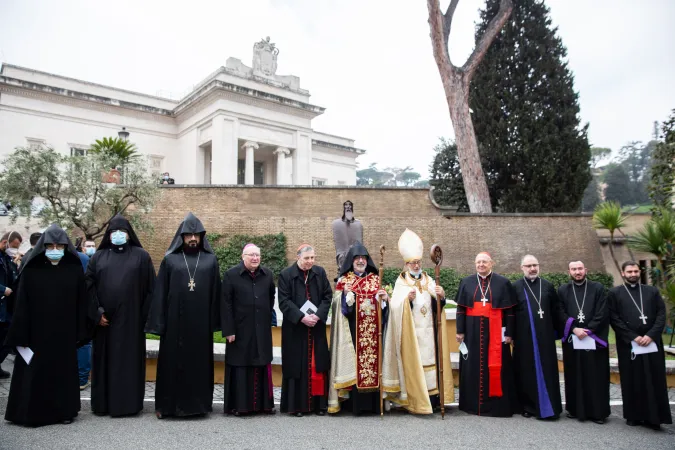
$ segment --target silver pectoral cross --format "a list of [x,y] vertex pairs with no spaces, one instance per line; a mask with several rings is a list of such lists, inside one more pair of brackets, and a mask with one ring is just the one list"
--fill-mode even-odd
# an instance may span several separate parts
[[579,311],[577,318],[581,324],[582,322],[583,324],[585,317],[583,311]]
[[482,305],[484,308],[488,300],[487,298],[483,297],[480,301],[482,302]]
[[642,315],[638,317],[642,320],[643,324],[646,324],[646,320],[648,317],[644,315],[644,313],[642,313]]
[[190,278],[188,285],[190,291],[194,291],[194,288],[196,285],[193,278]]
[[541,320],[542,318],[543,320],[544,311],[540,308],[537,313],[538,313],[538,314]]

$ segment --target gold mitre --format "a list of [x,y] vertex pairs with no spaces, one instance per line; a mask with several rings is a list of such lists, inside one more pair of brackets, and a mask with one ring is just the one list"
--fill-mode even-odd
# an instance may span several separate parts
[[401,255],[406,263],[415,260],[421,260],[423,256],[423,242],[417,234],[407,228],[400,237],[398,243],[398,248]]

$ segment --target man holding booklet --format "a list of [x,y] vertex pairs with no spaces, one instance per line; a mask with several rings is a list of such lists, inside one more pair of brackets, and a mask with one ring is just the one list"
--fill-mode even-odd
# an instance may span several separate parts
[[644,425],[654,429],[659,429],[661,423],[668,424],[672,423],[666,383],[664,350],[661,336],[665,327],[666,317],[665,305],[657,288],[640,284],[640,268],[635,261],[628,261],[622,264],[623,284],[610,290],[608,296],[611,325],[615,331],[621,381],[624,417],[629,426]]
[[326,323],[332,299],[332,290],[324,268],[314,265],[315,253],[313,247],[308,244],[302,244],[297,251],[297,262],[282,271],[278,281],[278,291],[279,307],[283,314],[282,331],[282,369],[283,379],[280,411],[301,417],[304,413],[315,412],[320,415],[324,415],[327,409],[328,372],[330,367],[330,358],[326,333]]

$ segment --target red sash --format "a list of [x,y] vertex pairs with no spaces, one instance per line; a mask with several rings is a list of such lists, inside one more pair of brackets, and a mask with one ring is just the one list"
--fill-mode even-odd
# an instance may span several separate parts
[[502,389],[501,377],[502,359],[502,309],[492,309],[490,302],[484,304],[480,301],[474,301],[474,308],[466,308],[466,316],[485,317],[489,319],[488,367],[489,381],[489,396],[495,397],[499,397],[503,396]]

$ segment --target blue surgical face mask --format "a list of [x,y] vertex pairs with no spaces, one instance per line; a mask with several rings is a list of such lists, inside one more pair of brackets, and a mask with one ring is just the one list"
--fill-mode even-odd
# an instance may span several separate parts
[[120,231],[114,231],[111,235],[111,241],[113,245],[124,245],[127,241],[127,237],[125,233]]
[[45,252],[46,257],[50,260],[53,261],[57,261],[64,257],[64,249],[47,249]]
[[92,247],[89,247],[85,248],[85,254],[90,257],[93,256],[96,251],[96,249]]

